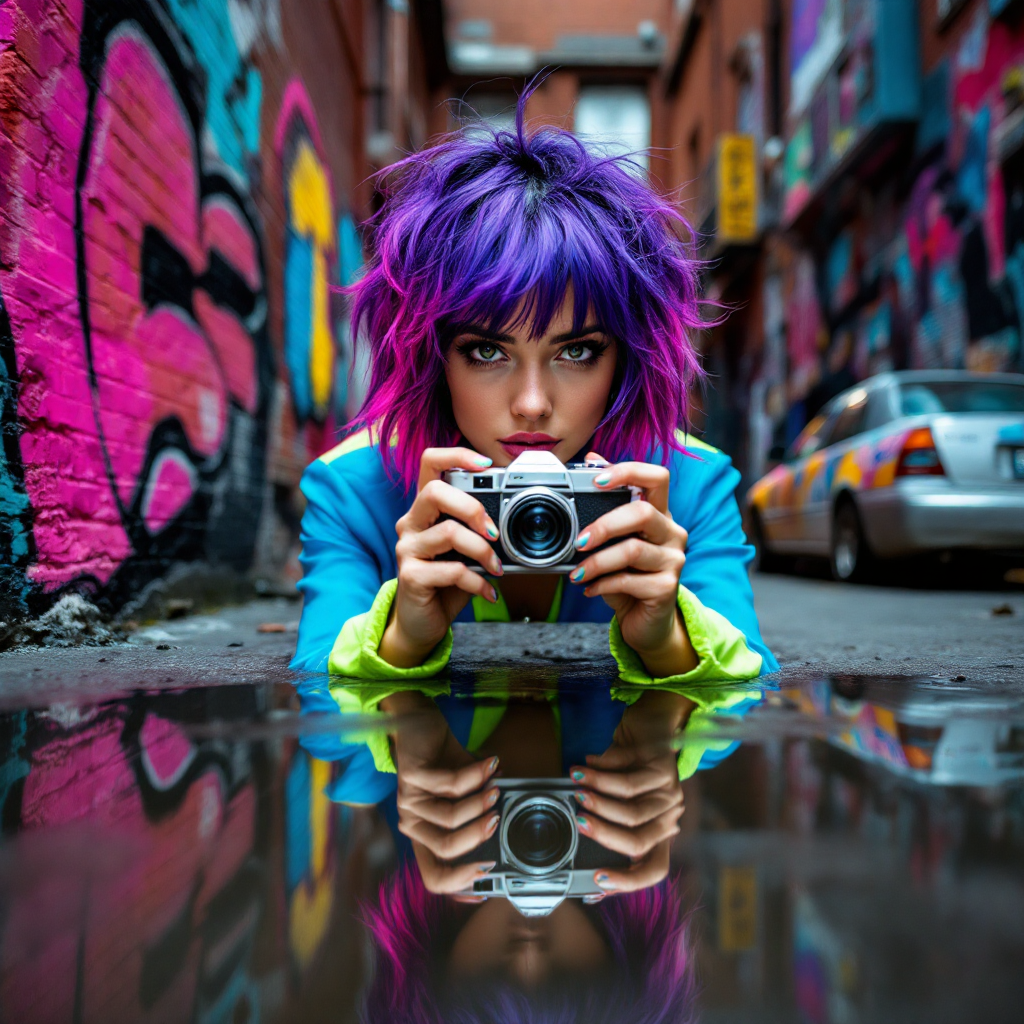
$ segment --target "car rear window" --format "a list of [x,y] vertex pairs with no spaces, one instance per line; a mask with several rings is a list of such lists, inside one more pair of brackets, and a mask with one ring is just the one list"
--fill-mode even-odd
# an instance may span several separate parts
[[949,382],[911,383],[900,385],[900,397],[902,414],[906,416],[945,413],[1011,413],[1024,412],[1024,386],[1007,383],[976,381],[947,381]]

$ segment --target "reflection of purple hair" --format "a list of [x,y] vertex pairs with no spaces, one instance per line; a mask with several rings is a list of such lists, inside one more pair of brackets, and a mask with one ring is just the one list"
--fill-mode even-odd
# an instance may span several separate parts
[[698,294],[698,266],[684,237],[690,233],[679,211],[642,181],[628,159],[596,156],[567,131],[548,127],[527,133],[522,122],[529,89],[519,100],[515,131],[494,131],[477,126],[397,163],[381,178],[385,205],[370,223],[370,258],[365,275],[352,287],[355,334],[368,340],[374,360],[368,396],[352,428],[372,426],[378,438],[396,438],[396,446],[381,445],[389,471],[412,488],[423,449],[458,441],[443,371],[451,324],[477,323],[496,331],[527,326],[535,338],[543,334],[572,285],[574,330],[582,329],[590,312],[619,343],[619,367],[609,407],[592,443],[609,459],[643,458],[681,448],[674,432],[687,424],[687,388],[703,374],[688,334],[703,325]]
[[686,918],[677,888],[666,881],[648,890],[608,898],[592,909],[612,953],[613,967],[593,982],[558,979],[547,989],[530,995],[504,981],[469,986],[455,994],[445,979],[446,961],[461,925],[475,909],[427,892],[415,865],[407,865],[387,884],[381,886],[377,907],[365,907],[365,918],[377,947],[376,970],[365,1001],[362,1024],[593,1024],[690,1024],[695,1018],[696,980]]

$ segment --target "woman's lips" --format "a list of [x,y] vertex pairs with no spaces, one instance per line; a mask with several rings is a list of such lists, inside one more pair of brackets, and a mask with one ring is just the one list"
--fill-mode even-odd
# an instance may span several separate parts
[[535,451],[539,450],[550,451],[560,443],[560,439],[554,438],[549,435],[541,433],[534,433],[520,432],[498,440],[502,447],[510,457],[515,458],[527,451]]

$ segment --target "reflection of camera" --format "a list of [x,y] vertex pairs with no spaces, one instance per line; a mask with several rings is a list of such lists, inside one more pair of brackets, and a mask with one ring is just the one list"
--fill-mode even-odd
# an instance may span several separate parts
[[628,867],[628,858],[610,851],[577,831],[574,795],[575,785],[568,779],[496,780],[500,795],[497,807],[500,814],[500,824],[492,837],[461,860],[468,862],[493,859],[497,864],[491,873],[477,880],[467,894],[506,897],[524,916],[542,916],[551,912],[567,897],[580,897],[602,893],[592,878],[596,869]]
[[[574,545],[575,538],[591,523],[609,511],[632,500],[635,489],[624,487],[602,490],[594,485],[593,479],[609,468],[602,464],[580,464],[564,465],[549,451],[523,453],[507,467],[480,472],[453,470],[445,473],[445,480],[458,489],[471,494],[481,502],[498,527],[500,539],[493,545],[506,573],[566,572],[593,551],[578,552]],[[453,551],[438,557],[443,560],[463,561],[478,573],[485,571],[472,559]]]

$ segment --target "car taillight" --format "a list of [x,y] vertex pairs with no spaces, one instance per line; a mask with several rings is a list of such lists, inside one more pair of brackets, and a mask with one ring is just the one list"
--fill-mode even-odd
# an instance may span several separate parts
[[895,474],[896,477],[917,476],[944,476],[945,472],[938,454],[930,428],[925,427],[912,430],[904,442],[899,458]]

